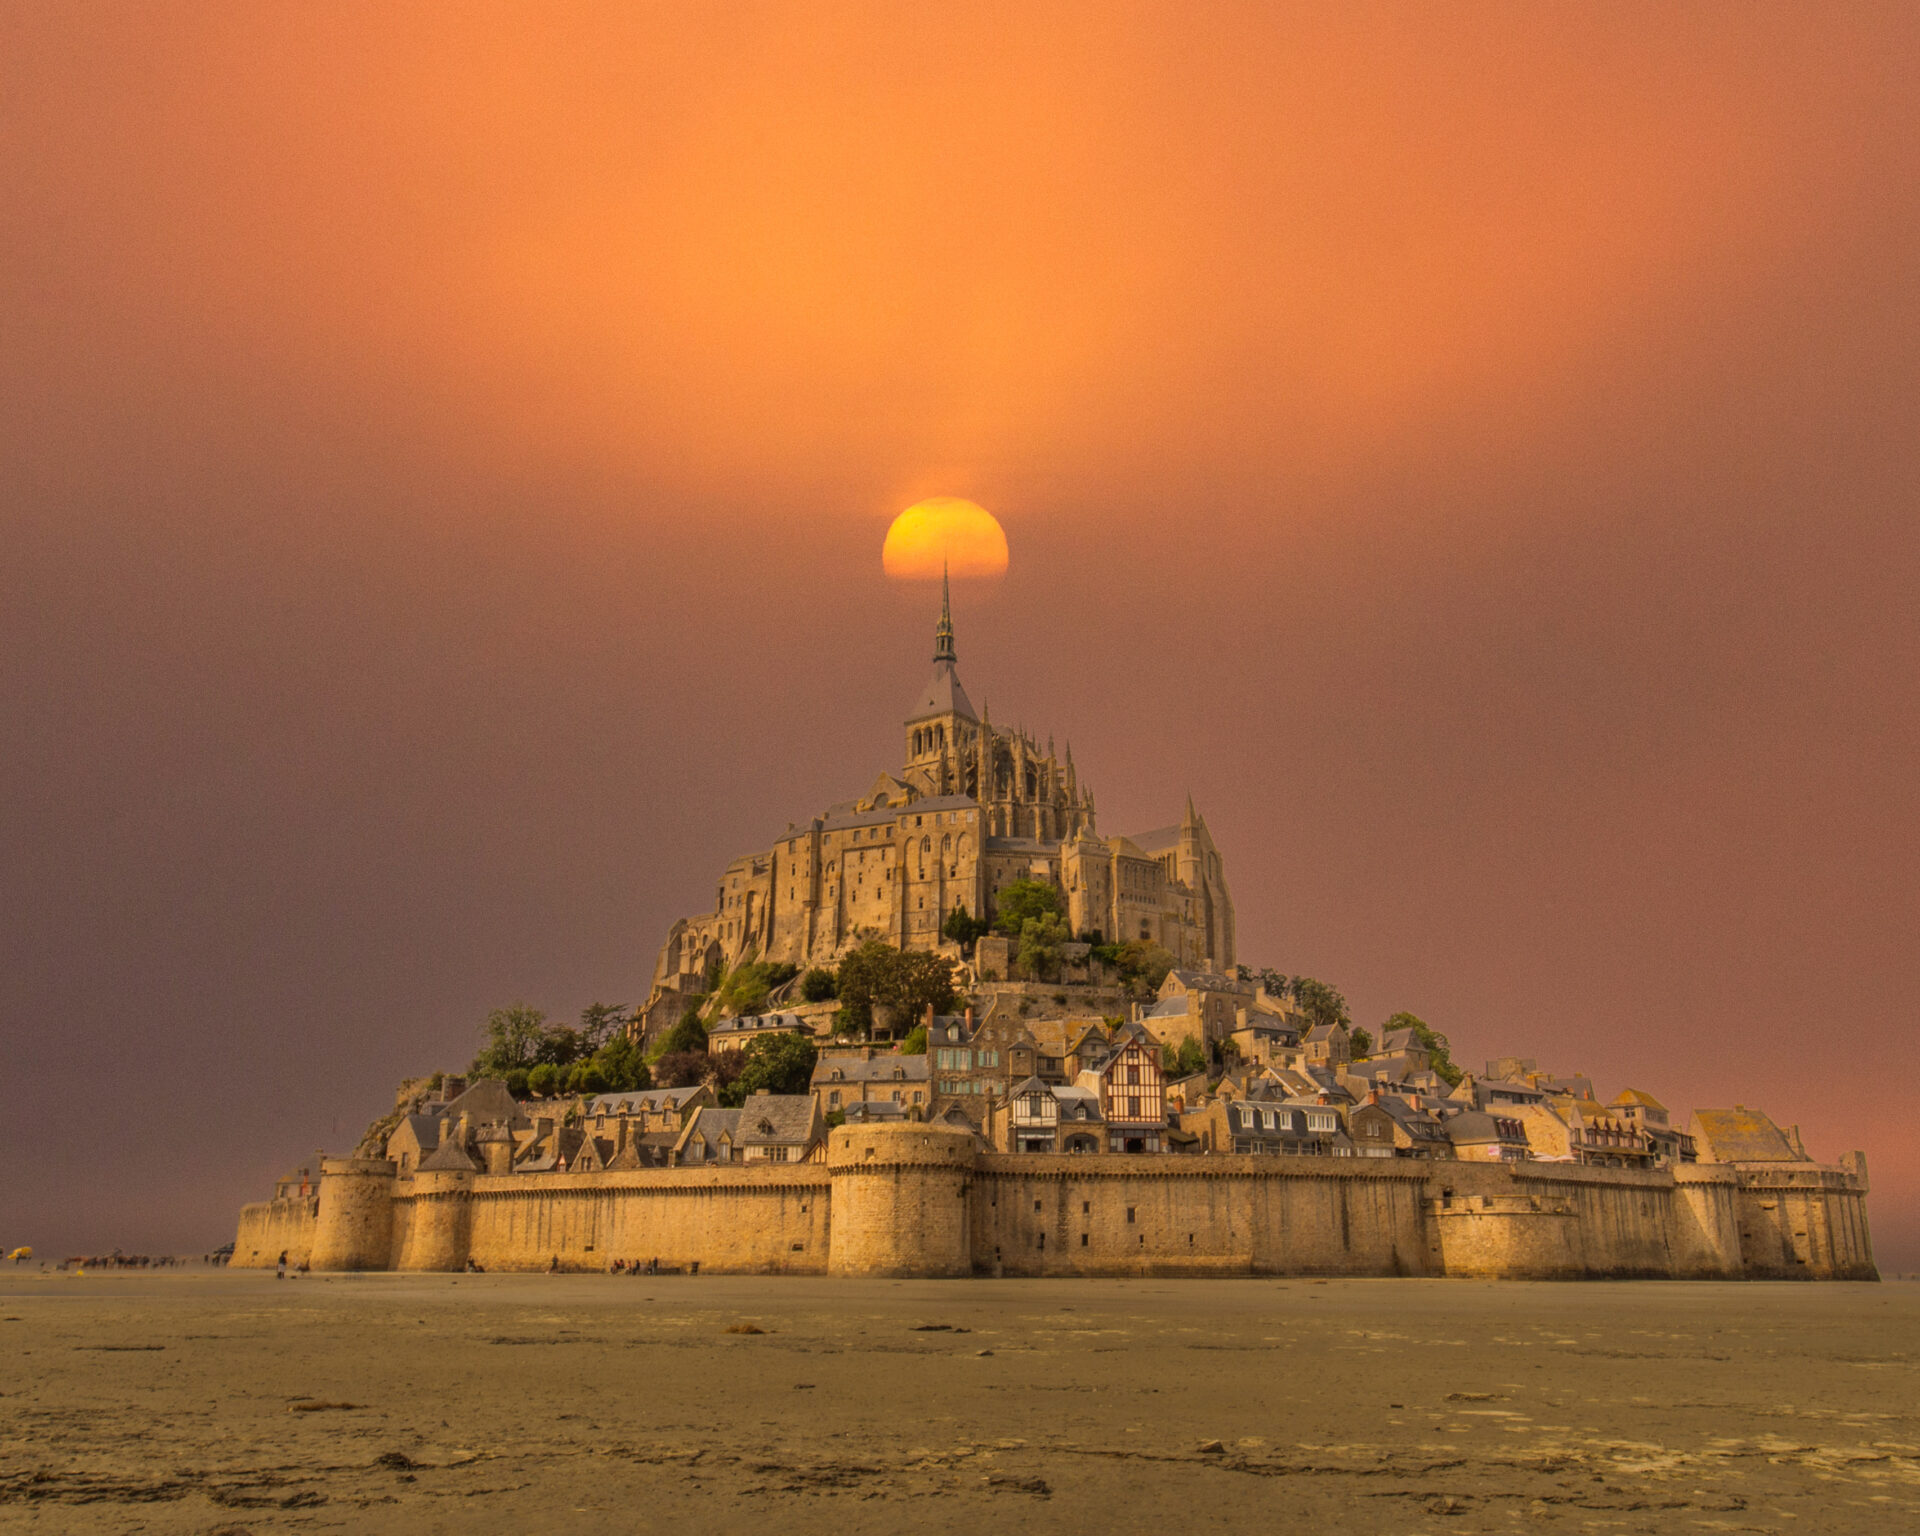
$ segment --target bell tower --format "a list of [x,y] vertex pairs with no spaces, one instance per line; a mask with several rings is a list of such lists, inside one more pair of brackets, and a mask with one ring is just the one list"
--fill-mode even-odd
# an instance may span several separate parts
[[905,722],[905,777],[928,795],[964,793],[979,722],[957,674],[957,655],[951,615],[949,581],[943,568],[942,605],[936,632],[933,674],[911,708]]

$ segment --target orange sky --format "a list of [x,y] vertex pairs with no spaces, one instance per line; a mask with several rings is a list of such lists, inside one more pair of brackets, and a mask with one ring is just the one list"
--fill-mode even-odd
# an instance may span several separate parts
[[[657,935],[728,856],[871,777],[922,668],[931,618],[880,584],[879,539],[894,512],[928,494],[973,496],[1007,524],[1015,569],[993,593],[958,594],[963,674],[997,715],[1070,734],[1112,831],[1163,820],[1191,787],[1229,851],[1249,956],[1341,982],[1364,1017],[1414,1007],[1480,1056],[1519,1049],[1688,1102],[1756,1101],[1805,1124],[1818,1151],[1869,1148],[1883,1247],[1920,1269],[1916,1116],[1873,1084],[1913,1043],[1914,497],[1920,16],[1909,6],[827,6],[21,7],[0,18],[1,537],[1,1023],[40,1092],[81,1076],[168,1086],[111,1154],[120,1190],[84,1232],[112,1242],[150,1218],[207,1223],[293,1155],[374,1113],[392,1077],[456,1061],[485,1007],[523,993],[560,1010],[643,990]],[[92,1177],[34,1123],[8,1128],[53,1213]],[[207,1119],[210,1061],[250,1106]],[[191,1178],[146,1168],[156,1143],[189,1159]]]

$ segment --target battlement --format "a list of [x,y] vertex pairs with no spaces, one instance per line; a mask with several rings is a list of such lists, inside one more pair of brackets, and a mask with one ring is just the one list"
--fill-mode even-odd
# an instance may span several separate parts
[[911,1123],[838,1127],[822,1163],[507,1175],[441,1170],[402,1176],[381,1159],[324,1159],[318,1198],[252,1204],[242,1211],[234,1263],[271,1266],[282,1251],[319,1269],[605,1270],[617,1263],[709,1272],[914,1277],[974,1275],[1410,1275],[1503,1278],[1876,1279],[1866,1216],[1865,1161],[1850,1157],[1841,1166],[1716,1164],[1652,1170],[1390,1158],[987,1153],[965,1127]]

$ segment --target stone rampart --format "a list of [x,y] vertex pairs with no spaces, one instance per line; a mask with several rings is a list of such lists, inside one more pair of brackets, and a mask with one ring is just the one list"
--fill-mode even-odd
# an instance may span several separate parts
[[250,1203],[241,1209],[231,1266],[274,1268],[283,1250],[293,1266],[310,1261],[319,1203],[316,1195]]
[[488,1176],[456,1173],[425,1174],[394,1181],[391,1267],[398,1269],[462,1269],[470,1259],[487,1271],[606,1270],[616,1261],[719,1273],[826,1273],[828,1266],[830,1191],[827,1169],[815,1164],[649,1171]]
[[403,1178],[379,1160],[326,1159],[319,1199],[264,1202],[242,1210],[234,1263],[271,1266],[281,1250],[320,1269],[608,1270],[616,1262],[710,1272],[897,1276],[1014,1275],[1411,1275],[1501,1278],[1876,1278],[1865,1214],[1865,1164],[1713,1164],[1654,1170],[1603,1169],[1565,1164],[1256,1156],[985,1154],[962,1128],[912,1124],[840,1127],[831,1135],[826,1163],[568,1174],[425,1173]]
[[1429,1165],[1415,1161],[1234,1155],[1204,1157],[1120,1155],[991,1154],[980,1156],[971,1205],[973,1264],[975,1272],[1026,1275],[1217,1274],[1417,1275],[1441,1272],[1428,1242],[1422,1210]]

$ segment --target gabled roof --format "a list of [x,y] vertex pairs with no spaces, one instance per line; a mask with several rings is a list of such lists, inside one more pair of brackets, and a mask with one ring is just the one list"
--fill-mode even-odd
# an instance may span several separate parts
[[1762,1111],[1736,1105],[1731,1109],[1704,1109],[1695,1111],[1693,1128],[1701,1160],[1714,1162],[1779,1161],[1802,1161],[1778,1126]]
[[815,1139],[820,1118],[817,1101],[812,1095],[777,1095],[756,1093],[741,1104],[737,1126],[736,1144],[742,1147],[765,1146],[805,1146]]
[[461,1114],[467,1114],[474,1124],[492,1120],[504,1121],[510,1125],[525,1124],[524,1111],[503,1082],[497,1079],[484,1079],[471,1085],[439,1111],[456,1121]]
[[1662,1110],[1668,1108],[1663,1103],[1644,1091],[1633,1088],[1626,1088],[1611,1102],[1615,1105],[1633,1105]]
[[417,1166],[420,1172],[478,1172],[480,1166],[455,1137],[450,1137],[431,1152],[424,1155]]
[[595,1095],[587,1104],[585,1114],[589,1117],[604,1115],[613,1116],[663,1112],[669,1109],[677,1111],[685,1107],[690,1100],[704,1091],[702,1084],[687,1087],[641,1090]]
[[810,1080],[812,1085],[824,1085],[836,1082],[925,1084],[930,1078],[929,1057],[923,1053],[908,1055],[888,1054],[868,1059],[852,1056],[823,1057],[817,1063]]
[[724,1138],[729,1144],[736,1141],[740,1110],[703,1106],[696,1108],[674,1140],[673,1149],[676,1154],[681,1153],[697,1139],[702,1140],[708,1148],[721,1146]]

